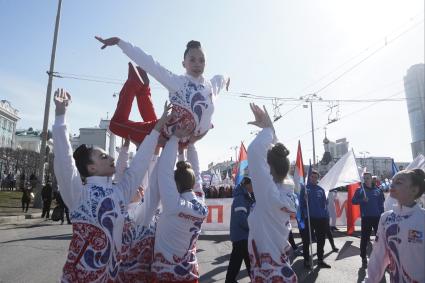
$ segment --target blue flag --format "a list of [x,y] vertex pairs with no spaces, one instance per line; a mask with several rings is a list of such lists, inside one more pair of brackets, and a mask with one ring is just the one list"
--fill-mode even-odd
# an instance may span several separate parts
[[394,159],[392,159],[392,177],[399,171],[394,161]]

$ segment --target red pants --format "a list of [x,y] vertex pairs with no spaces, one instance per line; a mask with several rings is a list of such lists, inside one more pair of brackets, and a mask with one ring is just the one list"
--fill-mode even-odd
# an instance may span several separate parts
[[[150,88],[135,80],[128,79],[121,90],[116,110],[111,120],[109,128],[111,132],[123,138],[129,138],[132,142],[141,143],[144,139],[153,129],[157,121],[157,117],[155,113],[151,98]],[[131,110],[134,97],[137,99],[137,103],[143,122],[136,122],[129,120],[129,117]]]

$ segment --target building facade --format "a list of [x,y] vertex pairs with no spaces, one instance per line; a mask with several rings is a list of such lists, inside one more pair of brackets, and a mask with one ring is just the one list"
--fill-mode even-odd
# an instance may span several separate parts
[[21,118],[18,117],[18,110],[14,109],[11,105],[9,101],[5,100],[0,100],[0,147],[6,147],[15,148],[15,134],[17,121]]
[[372,156],[368,157],[357,157],[356,160],[358,167],[364,168],[373,175],[375,175],[382,179],[389,178],[393,177],[392,176],[392,158],[390,157],[381,157]]
[[405,77],[404,78],[404,85],[411,131],[412,140],[411,147],[413,159],[417,157],[420,154],[425,155],[425,85],[424,87],[425,81],[424,64],[416,64],[409,68]]
[[39,130],[33,130],[33,128],[30,128],[26,130],[19,130],[21,129],[16,130],[15,136],[16,142],[16,148],[38,152],[39,153],[40,152],[41,142],[41,131]]
[[74,151],[79,145],[84,144],[90,146],[94,146],[99,147],[107,151],[110,156],[116,158],[117,154],[116,147],[116,136],[109,130],[109,126],[110,120],[103,120],[103,118],[100,122],[99,127],[79,128],[80,134],[79,136],[74,136],[70,137],[71,145]]

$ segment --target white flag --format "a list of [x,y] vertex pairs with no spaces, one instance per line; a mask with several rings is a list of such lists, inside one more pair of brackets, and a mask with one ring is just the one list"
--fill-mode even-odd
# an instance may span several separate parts
[[338,161],[328,172],[320,181],[318,184],[321,187],[326,191],[339,187],[349,185],[355,183],[361,182],[361,180],[353,151],[349,151],[342,157]]
[[425,171],[425,159],[424,155],[420,154],[404,169],[408,170],[417,169],[417,168],[422,169]]

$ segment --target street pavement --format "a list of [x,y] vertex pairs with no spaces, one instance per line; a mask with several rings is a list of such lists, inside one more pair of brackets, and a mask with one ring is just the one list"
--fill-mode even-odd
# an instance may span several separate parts
[[[32,282],[39,283],[56,282],[60,276],[67,252],[72,230],[70,225],[62,225],[58,222],[47,221],[40,219],[28,219],[15,222],[0,224],[0,282]],[[304,269],[302,257],[294,258],[293,267],[298,276],[300,282],[336,282],[340,283],[351,282],[361,282],[365,276],[366,270],[361,268],[361,261],[359,255],[359,237],[349,237],[342,233],[335,233],[335,243],[340,249],[340,253],[332,253],[328,241],[325,246],[325,261],[332,265],[331,269],[315,269],[308,271]],[[231,246],[228,235],[219,235],[210,234],[201,236],[197,245],[201,277],[200,282],[224,282]],[[250,281],[243,263],[238,282],[245,283]],[[387,277],[380,282],[390,282]],[[296,242],[300,244],[300,239],[296,237]]]

